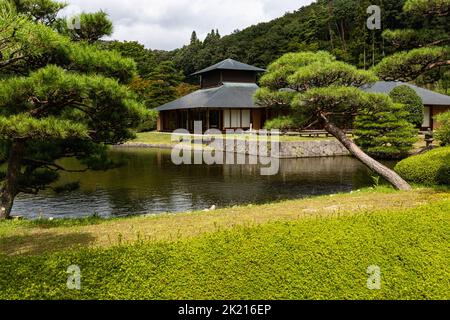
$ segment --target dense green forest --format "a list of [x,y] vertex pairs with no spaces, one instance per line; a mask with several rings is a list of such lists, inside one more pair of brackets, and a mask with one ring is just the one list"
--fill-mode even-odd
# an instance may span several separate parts
[[[379,4],[383,9],[383,28],[404,27],[409,23],[407,18],[402,13],[403,1],[395,0],[362,1],[358,0],[335,0],[329,1],[319,0],[292,13],[288,13],[281,17],[267,23],[261,23],[221,38],[213,32],[208,35],[203,43],[192,37],[190,44],[173,52],[173,58],[177,65],[187,74],[228,57],[261,67],[265,67],[271,62],[288,52],[326,50],[340,59],[362,67],[373,65],[373,52],[376,62],[394,48],[384,45],[379,31],[373,33],[367,30],[366,25],[367,16],[366,9],[372,4]],[[374,42],[376,50],[372,50]]]
[[[444,17],[438,18],[417,17],[403,13],[404,0],[320,0],[266,23],[261,23],[222,37],[218,30],[213,30],[201,41],[193,30],[189,44],[170,52],[146,49],[137,43],[127,43],[113,42],[108,45],[137,60],[140,75],[146,79],[158,66],[163,61],[169,61],[176,70],[180,70],[186,78],[182,79],[175,75],[178,80],[177,86],[183,81],[196,83],[196,79],[188,76],[194,72],[227,58],[231,58],[260,67],[264,67],[284,54],[290,52],[326,50],[341,60],[367,70],[379,62],[386,56],[403,49],[410,49],[399,43],[393,43],[386,29],[415,29],[432,30],[445,29],[448,33],[450,26]],[[425,85],[448,93],[450,85],[450,73],[446,67],[417,79],[418,85]],[[366,28],[367,8],[374,3],[382,8],[382,31],[371,31]],[[181,95],[193,88],[188,87],[178,91]],[[167,96],[173,97],[174,93]],[[423,37],[427,37],[426,31]]]

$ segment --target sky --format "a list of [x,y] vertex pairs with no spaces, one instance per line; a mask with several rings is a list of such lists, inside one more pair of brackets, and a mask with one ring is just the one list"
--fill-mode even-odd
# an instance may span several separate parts
[[199,38],[203,39],[212,29],[219,29],[219,33],[223,36],[231,33],[237,29],[241,29],[262,22],[266,22],[298,9],[303,6],[312,3],[314,0],[65,0],[69,5],[61,14],[65,16],[69,16],[83,12],[93,12],[102,10],[108,13],[114,25],[114,34],[108,39],[133,41],[137,41],[152,49],[172,50],[181,47],[189,42],[192,31],[196,31]]

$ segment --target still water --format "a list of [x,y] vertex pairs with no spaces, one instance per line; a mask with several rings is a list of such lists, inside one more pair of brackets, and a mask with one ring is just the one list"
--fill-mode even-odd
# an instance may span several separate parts
[[[42,192],[38,195],[22,195],[17,198],[13,210],[13,215],[19,215],[30,218],[42,217],[76,217],[89,216],[95,213],[103,216],[171,212],[183,212],[208,208],[215,204],[218,208],[234,205],[265,202],[341,192],[346,192],[373,185],[373,180],[370,171],[353,158],[347,157],[301,159],[290,159],[280,160],[280,170],[276,176],[260,176],[260,165],[174,165],[171,160],[170,150],[148,149],[136,149],[118,149],[111,151],[111,158],[126,163],[119,168],[103,172],[64,173],[57,185],[76,181],[80,182],[80,190],[57,194],[51,190]],[[66,165],[75,160],[65,159]]]

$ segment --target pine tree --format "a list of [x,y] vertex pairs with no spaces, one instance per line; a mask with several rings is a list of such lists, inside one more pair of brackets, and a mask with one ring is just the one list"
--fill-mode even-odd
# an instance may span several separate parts
[[403,105],[404,110],[408,113],[406,118],[409,123],[413,124],[415,128],[420,128],[423,122],[424,106],[422,100],[415,90],[410,87],[406,85],[402,85],[395,88],[391,91],[389,95],[395,103],[398,103]]
[[174,63],[169,61],[165,61],[156,67],[147,77],[149,85],[147,89],[146,99],[148,100],[147,105],[148,108],[155,108],[176,99],[177,97],[177,93],[176,89],[181,83],[184,77],[180,71],[176,69]]
[[191,37],[190,41],[190,45],[194,45],[199,43],[199,40],[197,36],[196,31],[193,31]]
[[393,103],[389,97],[382,95],[378,96],[378,103],[362,109],[359,113],[355,120],[355,134],[356,136],[355,143],[371,156],[383,159],[397,159],[407,156],[413,145],[417,140],[417,131],[413,125],[407,120],[410,114],[405,108],[403,104]]
[[61,33],[70,37],[74,41],[85,41],[89,43],[93,43],[99,40],[104,36],[110,36],[113,31],[113,26],[111,21],[106,13],[102,11],[94,13],[83,13],[79,15],[78,20],[79,18],[80,28],[69,28],[65,19],[61,19],[57,20],[55,24],[55,28]]
[[406,0],[404,7],[404,12],[409,15],[414,16],[432,26],[427,28],[427,24],[417,29],[388,30],[384,32],[384,37],[398,47],[406,48],[412,50],[398,52],[382,60],[373,70],[382,78],[386,80],[391,80],[412,81],[428,72],[450,66],[450,48],[448,45],[450,41],[450,28],[448,22],[448,17],[450,10],[450,0],[431,0],[427,1],[419,0]]
[[[387,110],[394,110],[395,106],[390,99],[383,95],[364,92],[358,88],[363,85],[377,81],[377,77],[371,72],[358,69],[345,63],[336,61],[335,57],[326,52],[313,53],[309,52],[287,54],[278,59],[268,67],[268,71],[260,80],[262,87],[256,94],[255,99],[258,104],[265,107],[276,108],[290,107],[302,122],[305,128],[314,124],[319,125],[335,137],[356,157],[368,167],[378,173],[398,189],[407,190],[411,188],[400,176],[390,169],[373,159],[362,151],[345,133],[339,126],[341,119],[350,118],[364,114],[369,110],[374,110],[382,101]],[[393,130],[397,129],[396,125]]]
[[[145,107],[137,102],[134,95],[123,85],[130,81],[136,73],[136,66],[133,60],[122,58],[118,53],[100,50],[93,46],[82,43],[74,43],[67,37],[60,34],[33,17],[33,13],[8,1],[1,1],[0,6],[0,50],[2,54],[0,60],[0,160],[6,170],[1,174],[2,182],[0,193],[0,218],[9,218],[16,195],[23,193],[37,193],[58,179],[58,172],[72,170],[58,164],[57,160],[66,157],[76,157],[88,169],[106,169],[114,165],[107,158],[106,145],[121,143],[132,137],[134,133],[129,129],[135,126],[146,113]],[[49,1],[37,1],[33,3],[29,6],[36,11],[41,3],[48,5]],[[46,11],[43,6],[40,11]]]

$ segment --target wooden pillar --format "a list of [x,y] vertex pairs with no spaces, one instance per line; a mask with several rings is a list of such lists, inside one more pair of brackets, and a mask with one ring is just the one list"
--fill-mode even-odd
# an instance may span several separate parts
[[164,130],[163,125],[163,112],[159,112],[157,120],[157,131],[161,132],[162,131]]
[[251,113],[252,117],[252,121],[253,129],[256,130],[261,130],[264,124],[262,122],[262,110],[260,109],[252,109]]
[[187,113],[186,128],[189,132],[190,130],[190,109],[187,109]]
[[436,130],[435,129],[434,118],[434,110],[433,106],[430,106],[430,126],[432,131]]

